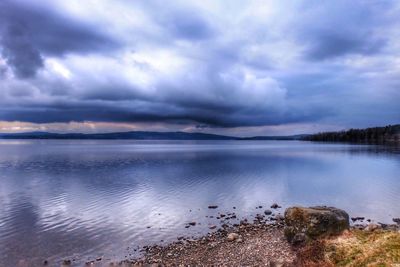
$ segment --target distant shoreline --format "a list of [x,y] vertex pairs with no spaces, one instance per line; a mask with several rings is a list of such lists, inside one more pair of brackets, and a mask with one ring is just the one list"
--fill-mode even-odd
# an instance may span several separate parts
[[92,134],[76,133],[60,133],[38,132],[16,133],[0,134],[0,139],[44,139],[67,140],[186,140],[190,141],[201,140],[274,140],[300,140],[307,135],[279,136],[265,136],[243,137],[237,137],[221,135],[201,133],[175,132],[155,132],[133,131],[131,132],[101,133]]
[[263,136],[241,137],[195,132],[165,132],[143,131],[116,132],[106,133],[62,133],[40,132],[6,133],[0,133],[0,139],[29,139],[52,140],[155,140],[185,140],[189,141],[212,140],[227,140],[250,141],[265,140],[288,141],[293,140],[302,141],[325,142],[337,143],[338,142],[345,143],[368,144],[400,144],[400,124],[396,125],[390,125],[383,127],[377,127],[362,129],[351,129],[346,131],[324,132],[313,134],[302,134],[282,136]]

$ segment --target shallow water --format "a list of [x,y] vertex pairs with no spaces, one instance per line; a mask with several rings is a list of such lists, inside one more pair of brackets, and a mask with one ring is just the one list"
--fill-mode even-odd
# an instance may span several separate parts
[[[208,224],[216,224],[215,219],[206,218],[205,215],[215,215],[219,211],[235,211],[240,217],[250,217],[261,211],[254,208],[260,205],[265,209],[275,202],[285,207],[292,205],[332,205],[346,210],[353,216],[364,216],[380,222],[391,222],[392,217],[400,217],[400,154],[398,149],[393,147],[337,144],[324,144],[290,141],[110,141],[0,140],[0,266],[32,266],[41,264],[45,258],[54,266],[65,258],[73,259],[79,265],[89,259],[100,257],[113,260],[126,258],[139,245],[172,241],[179,235],[197,235],[208,231]],[[190,221],[197,221],[197,225],[188,229],[183,226]],[[206,207],[211,204],[219,205],[218,210],[210,210]]]

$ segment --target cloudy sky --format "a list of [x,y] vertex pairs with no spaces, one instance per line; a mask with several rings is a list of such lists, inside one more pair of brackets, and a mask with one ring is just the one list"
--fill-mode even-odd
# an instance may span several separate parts
[[10,132],[40,130],[63,132],[100,132],[138,130],[171,130],[198,131],[242,136],[309,133],[314,132],[400,123],[400,1],[359,1],[227,1],[204,0],[198,1],[58,0],[0,0],[0,132]]

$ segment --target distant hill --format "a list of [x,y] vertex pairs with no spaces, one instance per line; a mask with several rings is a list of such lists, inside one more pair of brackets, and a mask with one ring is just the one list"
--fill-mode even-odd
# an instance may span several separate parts
[[73,133],[58,134],[60,133],[39,132],[13,133],[11,134],[0,134],[0,138],[7,139],[123,139],[146,140],[232,140],[237,139],[234,137],[219,135],[200,133],[172,132],[158,132],[136,131],[132,131],[130,132],[100,133],[93,134]]
[[324,132],[316,134],[308,135],[302,138],[302,140],[314,141],[335,142],[344,142],[367,143],[400,143],[400,124],[395,125],[391,125],[383,127],[377,127],[362,129],[351,129],[346,131],[332,132]]
[[110,140],[114,139],[129,140],[298,140],[305,135],[285,136],[266,136],[246,137],[244,138],[220,135],[213,134],[180,132],[160,132],[138,131],[133,131],[129,132],[101,133],[94,134],[72,133],[58,134],[60,133],[38,132],[12,133],[7,133],[0,134],[0,139],[95,139]]
[[300,135],[282,136],[260,136],[248,137],[240,138],[240,140],[301,140],[307,136],[309,136],[306,134],[302,134]]

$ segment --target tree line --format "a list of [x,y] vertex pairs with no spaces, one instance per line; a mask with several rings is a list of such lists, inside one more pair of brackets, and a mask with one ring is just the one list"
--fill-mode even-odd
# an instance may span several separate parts
[[351,129],[346,131],[332,132],[323,132],[306,136],[303,140],[313,141],[336,142],[346,142],[369,143],[384,143],[391,142],[400,143],[400,124],[395,125],[390,125],[383,127],[375,127],[363,129]]

